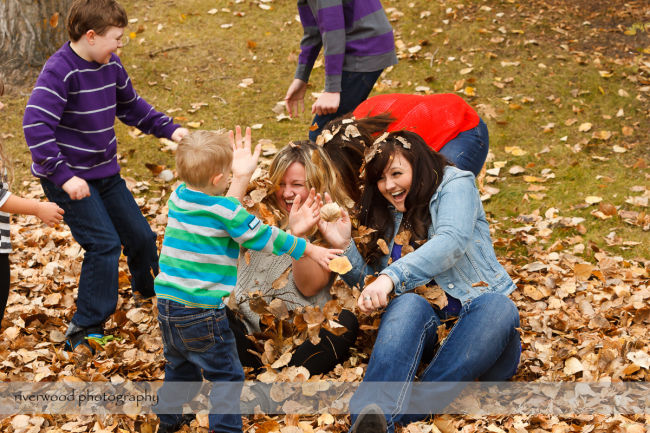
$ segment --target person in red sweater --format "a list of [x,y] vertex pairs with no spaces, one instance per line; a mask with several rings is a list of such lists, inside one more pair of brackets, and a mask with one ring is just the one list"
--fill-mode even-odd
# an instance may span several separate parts
[[[403,130],[411,131],[421,136],[428,146],[442,154],[458,168],[471,172],[477,177],[482,168],[489,149],[489,140],[487,126],[472,107],[460,97],[454,94],[413,95],[409,94],[385,94],[371,97],[359,105],[352,114],[332,121],[326,125],[322,134],[317,143],[322,144],[344,178],[350,190],[349,195],[355,200],[358,195],[358,177],[365,148],[371,145],[379,133]],[[357,131],[348,128],[349,124],[355,126]]]

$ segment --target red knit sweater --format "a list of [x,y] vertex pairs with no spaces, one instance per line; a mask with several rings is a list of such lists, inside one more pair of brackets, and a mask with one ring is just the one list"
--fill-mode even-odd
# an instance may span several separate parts
[[421,136],[430,147],[437,151],[461,132],[468,130],[477,126],[479,122],[479,117],[475,110],[460,97],[454,94],[413,95],[409,94],[385,94],[369,98],[357,107],[354,111],[354,117],[359,118],[381,114],[387,112],[398,120],[389,125],[387,131],[408,130],[414,132]]

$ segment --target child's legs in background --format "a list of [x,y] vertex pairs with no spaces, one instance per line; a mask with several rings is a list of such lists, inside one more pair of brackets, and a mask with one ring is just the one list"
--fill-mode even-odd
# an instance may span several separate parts
[[118,264],[121,251],[120,239],[102,199],[100,190],[103,179],[88,182],[91,196],[80,200],[72,200],[64,190],[46,179],[41,179],[41,183],[48,199],[56,203],[65,211],[64,220],[69,226],[74,238],[84,249],[85,253],[78,286],[77,309],[72,319],[73,323],[78,326],[84,328],[102,324],[115,310],[118,297]]
[[126,186],[125,182],[118,174],[109,178],[103,179],[105,184],[102,193],[102,199],[122,244],[132,278],[132,289],[141,293],[145,298],[154,296],[153,281],[158,272],[158,258],[156,242],[157,236],[152,230],[135,201],[133,196]]
[[0,328],[1,330],[1,325],[7,303],[10,285],[10,275],[9,254],[5,253],[0,255]]
[[[159,319],[163,333],[165,356],[168,362],[165,371],[165,382],[196,381],[195,377],[189,365],[190,363],[197,372],[202,370],[204,378],[212,382],[212,389],[210,393],[211,411],[209,417],[210,429],[214,431],[233,433],[241,432],[242,428],[240,409],[240,399],[244,378],[244,373],[238,358],[234,336],[229,327],[225,309],[213,309],[193,308],[165,299],[158,299]],[[181,399],[191,399],[188,391],[182,395]],[[190,390],[195,393],[199,389],[194,386]],[[161,415],[161,421],[167,422]]]
[[316,115],[311,124],[317,123],[319,129],[309,132],[309,139],[314,142],[325,124],[331,120],[351,112],[362,102],[366,100],[376,82],[383,70],[368,72],[359,72],[343,71],[342,76],[341,85],[340,102],[338,110],[334,113],[326,115]]

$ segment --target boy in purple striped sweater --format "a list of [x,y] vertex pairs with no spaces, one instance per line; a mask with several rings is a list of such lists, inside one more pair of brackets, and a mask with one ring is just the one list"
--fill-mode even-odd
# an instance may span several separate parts
[[114,129],[115,118],[146,133],[179,141],[189,131],[173,123],[172,119],[157,111],[136,93],[122,63],[114,52],[122,46],[122,38],[128,21],[125,10],[114,0],[74,0],[68,15],[67,26],[70,38],[46,63],[38,78],[25,110],[23,125],[26,140],[32,155],[32,173],[39,177],[46,196],[65,210],[64,218],[77,242],[84,248],[85,252],[78,288],[77,307],[66,334],[66,349],[73,351],[79,347],[89,349],[88,338],[103,338],[103,323],[115,310],[118,298],[118,261],[123,247],[131,274],[134,296],[145,298],[154,297],[153,280],[158,271],[158,259],[155,233],[151,229],[121,177],[116,152],[117,140]]
[[393,31],[379,0],[298,0],[298,10],[304,34],[300,44],[301,48],[295,77],[289,88],[285,97],[286,108],[292,117],[304,110],[304,99],[310,74],[315,61],[322,47],[324,52],[325,68],[325,89],[312,107],[312,112],[315,116],[310,129],[309,137],[311,141],[315,141],[323,126],[330,120],[353,111],[368,95],[383,70],[387,67],[397,63],[394,41]]

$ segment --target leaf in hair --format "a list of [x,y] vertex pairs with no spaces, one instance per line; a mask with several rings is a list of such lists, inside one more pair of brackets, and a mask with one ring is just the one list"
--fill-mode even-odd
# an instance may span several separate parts
[[385,240],[381,238],[380,237],[377,241],[377,246],[379,247],[383,254],[387,255],[390,252],[387,244]]
[[348,124],[353,123],[355,119],[353,118],[346,118],[348,119],[344,119],[340,122],[343,124]]
[[360,136],[361,135],[358,129],[355,125],[348,125],[346,128],[345,132],[345,136],[351,137],[355,138]]
[[402,145],[405,149],[410,149],[411,147],[411,145],[404,137],[398,136],[396,138]]

